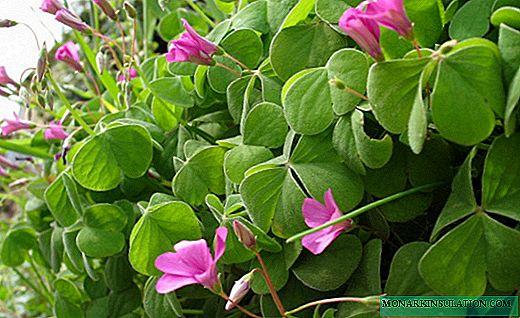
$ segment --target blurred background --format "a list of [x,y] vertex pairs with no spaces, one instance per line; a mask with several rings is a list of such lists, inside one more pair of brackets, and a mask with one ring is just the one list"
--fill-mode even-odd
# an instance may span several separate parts
[[[36,65],[39,53],[39,47],[45,42],[48,48],[52,48],[56,41],[60,40],[63,29],[63,25],[54,20],[52,15],[42,12],[39,8],[41,4],[41,0],[0,0],[0,19],[12,19],[20,24],[10,28],[0,28],[0,66],[5,66],[6,70],[10,77],[16,81],[20,81],[20,77],[26,69],[35,67]],[[9,118],[13,118],[13,111],[19,113],[19,107],[17,101],[0,96],[0,119]],[[30,28],[34,31],[34,36],[30,29]]]

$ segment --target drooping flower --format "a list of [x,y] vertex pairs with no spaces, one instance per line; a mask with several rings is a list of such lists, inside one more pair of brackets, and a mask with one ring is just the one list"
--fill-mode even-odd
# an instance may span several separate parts
[[216,266],[218,261],[225,251],[225,242],[227,235],[227,229],[224,227],[220,227],[216,230],[214,258],[211,253],[206,241],[202,239],[195,241],[182,241],[174,245],[175,252],[167,252],[158,256],[155,262],[155,267],[164,273],[157,282],[156,287],[157,292],[163,294],[171,292],[188,285],[195,284],[200,284],[206,288],[216,292],[220,289],[220,281],[218,275]]
[[366,0],[357,7],[365,7],[365,12],[364,16],[373,20],[379,24],[398,33],[402,36],[410,40],[413,40],[413,26],[405,11],[404,7],[403,0]]
[[66,63],[74,69],[80,72],[83,71],[83,66],[81,65],[78,47],[74,42],[70,41],[58,48],[55,54],[55,59]]
[[83,32],[91,28],[77,16],[66,8],[56,10],[55,19],[58,21],[80,32]]
[[17,83],[8,75],[4,66],[0,66],[0,85],[5,85],[9,84],[16,85]]
[[380,44],[380,32],[379,27],[375,21],[366,17],[359,8],[348,8],[340,19],[339,23],[339,27],[359,45],[364,50],[377,60],[382,60],[383,56]]
[[46,129],[44,133],[44,137],[46,140],[55,139],[65,140],[69,135],[65,132],[61,123],[56,123],[55,121],[51,121],[49,125],[49,128]]
[[65,8],[58,0],[43,0],[42,5],[41,3],[40,9],[45,12],[52,14],[56,14],[57,11]]
[[184,27],[187,31],[182,34],[180,38],[171,42],[171,47],[169,51],[166,55],[167,62],[186,62],[188,61],[196,64],[211,65],[213,62],[212,56],[218,49],[216,45],[198,34],[189,24],[185,19],[182,19]]
[[33,124],[29,122],[21,120],[17,114],[13,112],[15,119],[4,119],[4,123],[1,128],[1,133],[4,137],[14,132],[19,130],[31,128]]
[[[336,219],[343,215],[334,200],[331,188],[324,195],[325,206],[316,199],[306,198],[304,201],[302,209],[305,222],[309,227],[314,228]],[[352,220],[347,220],[345,221],[331,226],[306,236],[302,240],[302,245],[315,255],[321,254],[341,233],[352,227]]]
[[251,281],[253,277],[253,271],[252,271],[242,277],[237,281],[236,281],[231,290],[229,295],[229,299],[226,303],[225,308],[226,310],[230,310],[235,307],[235,305],[239,303],[245,296],[249,292],[251,285]]
[[94,3],[100,7],[100,8],[110,19],[115,20],[117,19],[117,15],[116,15],[115,11],[111,5],[107,0],[93,0]]
[[119,75],[118,74],[117,81],[121,82],[127,80],[131,80],[137,77],[138,75],[138,73],[136,69],[134,68],[129,68],[128,70],[124,70],[124,73]]

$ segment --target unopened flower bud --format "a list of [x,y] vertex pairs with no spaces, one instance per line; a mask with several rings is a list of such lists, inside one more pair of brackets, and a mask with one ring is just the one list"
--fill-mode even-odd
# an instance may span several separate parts
[[0,96],[7,97],[10,95],[9,93],[5,91],[0,88]]
[[18,23],[12,20],[6,19],[0,19],[0,28],[7,28],[12,27],[17,25]]
[[456,40],[451,40],[446,42],[441,45],[438,51],[441,54],[446,54],[452,50],[454,46],[458,44],[458,41]]
[[336,87],[341,90],[344,90],[346,87],[345,83],[339,79],[335,78],[329,81],[329,84]]
[[233,223],[233,228],[235,233],[239,240],[246,248],[250,249],[254,249],[256,246],[256,239],[254,235],[251,230],[238,220],[234,220]]
[[38,81],[42,81],[46,73],[48,64],[48,58],[46,45],[44,42],[42,49],[41,49],[39,58],[37,64],[37,75]]
[[32,98],[30,93],[29,92],[26,87],[22,86],[20,89],[18,94],[20,98],[24,101],[27,106],[29,106],[31,102]]
[[117,16],[114,9],[113,8],[107,0],[93,0],[94,3],[98,5],[105,15],[106,15],[111,19],[115,21],[116,19],[117,21]]
[[134,19],[137,17],[137,12],[134,6],[127,1],[125,1],[123,5],[126,12],[129,18]]
[[101,51],[99,51],[96,55],[96,65],[100,73],[102,74],[106,68],[106,63],[107,65],[105,54]]
[[60,22],[80,32],[88,31],[91,28],[77,16],[73,13],[67,9],[61,9],[56,12],[55,19]]
[[229,295],[229,299],[226,304],[225,307],[226,310],[230,310],[235,307],[235,305],[239,303],[245,296],[249,292],[251,285],[251,281],[253,277],[253,271],[252,271],[240,278],[233,286]]
[[165,11],[167,5],[169,4],[170,0],[158,0],[158,4],[162,11]]

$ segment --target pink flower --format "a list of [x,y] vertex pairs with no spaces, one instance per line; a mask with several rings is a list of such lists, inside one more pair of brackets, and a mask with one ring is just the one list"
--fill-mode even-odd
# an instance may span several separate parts
[[380,32],[379,27],[375,21],[365,17],[362,11],[358,8],[351,8],[346,11],[340,19],[339,26],[348,35],[364,50],[370,54],[374,59],[379,60],[383,59],[380,43]]
[[79,72],[83,71],[83,67],[80,62],[79,50],[77,46],[73,41],[69,41],[57,49],[55,55],[55,59],[66,63],[73,68]]
[[90,27],[77,16],[73,13],[67,9],[63,8],[56,11],[55,18],[58,21],[78,31],[83,32],[88,29],[90,29]]
[[[118,75],[117,80],[118,81],[120,82],[125,81],[129,76],[129,80],[130,80],[137,77],[138,75],[138,73],[136,69],[134,68],[130,68],[127,74],[122,74]],[[124,72],[126,73],[126,69]]]
[[155,264],[156,268],[165,273],[161,276],[156,285],[157,292],[163,294],[171,292],[188,285],[195,284],[200,284],[209,289],[216,292],[220,289],[220,283],[216,267],[218,261],[225,251],[225,242],[227,235],[227,229],[224,227],[220,227],[216,230],[215,243],[215,254],[213,258],[206,241],[202,239],[195,241],[182,241],[174,245],[175,253],[167,252],[157,257]]
[[4,137],[14,132],[19,130],[31,128],[33,124],[29,122],[21,120],[16,113],[13,113],[15,118],[14,120],[12,119],[6,119],[4,120],[4,124],[1,128],[2,132],[1,133]]
[[9,77],[4,66],[0,66],[0,85],[4,85],[11,84],[15,85],[17,84],[13,79]]
[[196,64],[209,65],[213,64],[212,56],[218,49],[216,45],[198,34],[189,24],[185,19],[182,19],[184,27],[187,31],[182,34],[180,38],[171,42],[171,47],[168,53],[165,55],[168,62],[184,62],[188,61]]
[[0,177],[7,177],[8,175],[7,171],[1,167],[0,168]]
[[49,128],[46,129],[44,133],[44,137],[46,140],[55,139],[65,140],[69,135],[65,132],[61,123],[56,123],[55,121],[51,121],[49,125]]
[[366,17],[372,19],[381,25],[398,33],[402,36],[410,40],[413,40],[413,26],[405,11],[404,7],[403,0],[369,0],[362,2],[358,8],[366,6],[365,15]]
[[[334,200],[331,188],[324,194],[325,206],[317,200],[309,198],[305,199],[302,208],[305,222],[309,227],[314,228],[333,220],[337,219],[343,215]],[[302,241],[302,245],[314,254],[317,255],[322,253],[341,233],[350,228],[352,224],[352,220],[348,220],[331,226],[309,235],[305,236]]]
[[64,9],[64,6],[57,0],[44,0],[39,8],[43,11],[51,14],[55,14],[58,10],[63,9]]

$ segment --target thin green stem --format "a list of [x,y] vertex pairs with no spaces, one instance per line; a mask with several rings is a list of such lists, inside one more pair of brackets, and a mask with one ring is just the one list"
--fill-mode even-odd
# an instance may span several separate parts
[[241,74],[233,69],[224,64],[218,63],[216,63],[215,66],[222,68],[230,72],[238,77],[241,77]]
[[317,227],[306,230],[295,235],[286,240],[287,243],[289,243],[297,240],[331,226],[345,221],[351,219],[375,208],[386,204],[404,197],[423,191],[430,190],[443,184],[443,182],[438,182],[417,187],[401,192],[391,195],[387,197],[374,202],[372,202],[362,207],[329,222],[323,224]]
[[58,96],[63,103],[66,108],[68,109],[75,121],[79,123],[81,126],[89,135],[93,136],[96,134],[81,117],[78,113],[76,109],[74,109],[70,103],[61,90],[61,89],[54,79],[50,73],[51,72],[47,72],[47,77],[51,83]]
[[242,62],[228,53],[226,52],[224,52],[224,56],[228,58],[240,66],[244,69],[245,69],[251,73],[253,73],[255,72]]
[[52,295],[44,281],[42,276],[37,268],[36,264],[34,262],[30,256],[28,259],[28,261],[38,280],[38,281],[46,295],[47,295],[50,302],[53,303],[54,303]]
[[42,291],[38,288],[16,268],[14,266],[13,270],[25,284],[31,288],[31,289],[44,298],[46,298],[49,302],[48,296]]
[[342,302],[348,302],[363,303],[361,304],[366,303],[366,299],[364,298],[352,297],[342,297],[338,298],[324,299],[320,300],[311,302],[286,312],[287,316],[298,312],[318,305]]
[[[143,0],[143,38],[144,54],[145,60],[148,56],[148,19],[149,15],[148,4],[148,0]],[[132,42],[132,48],[134,44]]]
[[204,313],[204,311],[203,310],[195,309],[182,309],[182,313],[184,314],[191,315],[203,315]]
[[193,2],[193,0],[185,0],[186,3],[203,18],[213,29],[216,26],[214,22],[208,17],[198,5]]

